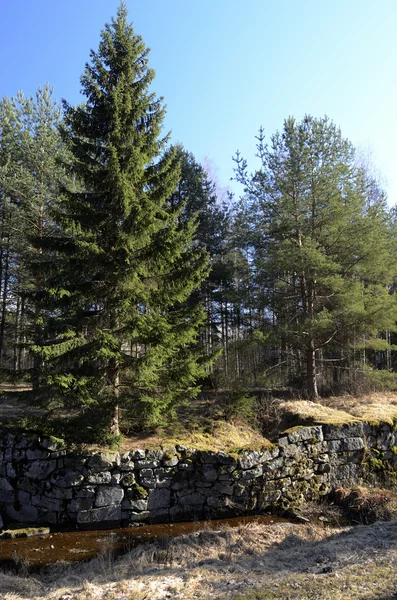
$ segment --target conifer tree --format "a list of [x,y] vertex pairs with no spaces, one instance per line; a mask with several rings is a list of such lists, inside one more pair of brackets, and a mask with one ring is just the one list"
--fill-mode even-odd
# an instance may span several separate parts
[[[10,367],[12,363],[15,371],[29,367],[28,349],[38,318],[36,308],[30,306],[29,297],[32,290],[38,293],[42,286],[42,277],[40,265],[42,250],[39,240],[55,226],[52,214],[56,207],[59,195],[59,184],[61,180],[65,181],[65,173],[59,161],[65,152],[58,128],[60,120],[60,106],[54,101],[52,89],[46,85],[38,88],[35,96],[26,96],[21,92],[11,99],[5,98],[0,101],[0,175],[1,246],[0,254],[2,289],[0,327],[0,353],[4,365]],[[32,248],[31,237],[37,238],[38,244]]]
[[155,73],[148,66],[148,49],[127,21],[126,7],[122,2],[115,17],[102,32],[98,52],[93,52],[80,81],[87,103],[76,108],[65,103],[65,123],[64,136],[73,156],[71,170],[75,177],[75,184],[64,189],[64,201],[58,217],[60,229],[57,235],[46,239],[46,251],[49,258],[47,292],[38,301],[47,311],[46,328],[36,349],[44,363],[46,376],[42,378],[40,399],[54,412],[61,408],[83,420],[85,429],[108,428],[114,436],[119,434],[119,407],[126,409],[135,424],[153,425],[178,402],[195,394],[198,390],[196,383],[203,373],[194,345],[202,316],[201,306],[188,306],[185,300],[207,275],[207,253],[194,245],[196,221],[180,219],[184,206],[173,207],[168,200],[179,182],[180,170],[177,149],[166,149],[168,136],[162,136],[163,102],[149,89]]
[[292,118],[285,120],[283,131],[271,137],[269,146],[264,142],[263,130],[259,133],[257,149],[261,165],[256,172],[248,174],[246,161],[237,156],[237,178],[245,185],[250,225],[250,236],[254,250],[253,265],[257,288],[274,327],[269,340],[279,340],[298,357],[306,377],[306,391],[309,398],[318,396],[317,382],[319,354],[332,344],[348,348],[354,335],[356,344],[365,339],[366,346],[385,350],[387,343],[377,338],[379,330],[394,329],[396,320],[396,302],[389,292],[396,269],[396,262],[385,197],[357,163],[353,147],[336,126],[326,118],[318,119],[308,116],[299,123]]

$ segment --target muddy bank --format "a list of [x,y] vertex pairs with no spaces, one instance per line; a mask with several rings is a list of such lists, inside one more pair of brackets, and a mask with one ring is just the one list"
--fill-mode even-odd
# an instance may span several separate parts
[[23,538],[6,539],[0,540],[0,566],[17,566],[22,565],[36,569],[59,562],[77,562],[93,558],[103,551],[108,551],[114,553],[124,553],[144,543],[158,541],[166,538],[175,537],[205,530],[212,531],[228,527],[235,528],[254,523],[262,525],[291,522],[293,516],[289,519],[273,515],[259,515],[201,522],[189,522],[121,528],[107,530],[58,532]]

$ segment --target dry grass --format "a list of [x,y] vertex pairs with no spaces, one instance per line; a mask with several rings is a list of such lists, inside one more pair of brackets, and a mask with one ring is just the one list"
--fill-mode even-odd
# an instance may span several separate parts
[[231,423],[221,420],[217,420],[210,423],[177,423],[166,429],[158,429],[155,433],[125,437],[120,448],[122,452],[135,448],[158,448],[162,446],[174,446],[178,444],[200,450],[231,451],[238,449],[264,447],[269,446],[269,441],[253,428],[242,422]]
[[329,529],[315,525],[297,525],[288,523],[264,525],[253,522],[235,529],[206,530],[172,539],[140,546],[124,556],[114,560],[106,553],[89,563],[71,566],[59,565],[36,577],[0,575],[0,599],[7,600],[158,600],[168,598],[177,600],[210,599],[290,599],[349,600],[356,599],[387,600],[397,589],[397,522],[380,523],[352,528]]
[[280,410],[285,416],[285,418],[291,422],[291,426],[302,425],[338,424],[352,423],[360,420],[345,410],[336,409],[329,406],[325,406],[321,404],[303,400],[280,402]]

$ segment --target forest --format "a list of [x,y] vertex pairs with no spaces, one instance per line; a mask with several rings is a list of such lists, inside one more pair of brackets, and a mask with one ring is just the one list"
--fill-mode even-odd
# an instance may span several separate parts
[[115,18],[103,30],[98,50],[93,51],[80,79],[85,102],[77,106],[56,103],[50,86],[38,88],[35,98],[20,94],[0,100],[0,370],[2,382],[27,382],[29,402],[45,410],[42,427],[49,433],[66,436],[89,427],[93,440],[119,439],[126,418],[135,430],[152,428],[172,417],[180,403],[188,403],[204,389],[229,394],[229,415],[245,411],[249,391],[281,389],[311,400],[323,395],[358,391],[366,386],[397,388],[395,353],[397,312],[395,285],[397,273],[397,230],[395,210],[388,206],[386,194],[368,166],[331,118],[306,115],[301,122],[288,116],[279,131],[268,137],[261,128],[252,143],[256,148],[256,164],[250,164],[236,151],[232,177],[241,184],[241,198],[223,192],[210,172],[181,144],[173,145],[163,127],[164,101],[152,92],[154,72],[149,65],[148,49],[129,23],[126,7],[122,3]]

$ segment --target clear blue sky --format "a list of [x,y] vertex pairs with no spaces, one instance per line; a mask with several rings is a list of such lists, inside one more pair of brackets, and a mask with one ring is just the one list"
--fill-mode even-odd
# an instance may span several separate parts
[[[165,98],[167,109],[166,127],[172,130],[172,141],[179,141],[200,160],[207,156],[217,168],[221,185],[227,185],[233,169],[232,156],[238,148],[254,168],[255,136],[261,124],[268,136],[281,128],[284,119],[291,114],[300,120],[306,112],[318,117],[326,114],[341,126],[343,134],[356,145],[370,150],[374,164],[385,179],[390,205],[397,204],[397,0],[193,0],[127,0],[131,20],[151,50],[150,64],[157,71],[153,89]],[[79,78],[91,48],[97,49],[101,27],[117,12],[118,0],[0,0],[0,96],[13,95],[19,90],[32,95],[39,84],[49,83],[54,87],[56,96],[75,104],[81,100]],[[238,194],[240,186],[232,184]]]

